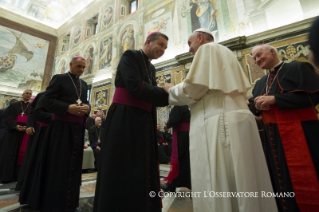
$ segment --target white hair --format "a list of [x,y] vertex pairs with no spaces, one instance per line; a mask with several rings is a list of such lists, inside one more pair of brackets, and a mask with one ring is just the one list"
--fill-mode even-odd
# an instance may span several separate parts
[[95,120],[95,122],[99,120],[101,120],[101,118],[100,117],[96,117]]
[[31,91],[32,94],[32,90],[30,89],[26,89],[23,91],[23,95],[26,91]]
[[272,48],[274,50],[276,55],[278,56],[278,50],[274,47],[268,44],[260,44],[262,45],[258,45],[254,47],[253,46],[252,52],[253,52],[257,49],[261,47],[263,50],[270,51]]

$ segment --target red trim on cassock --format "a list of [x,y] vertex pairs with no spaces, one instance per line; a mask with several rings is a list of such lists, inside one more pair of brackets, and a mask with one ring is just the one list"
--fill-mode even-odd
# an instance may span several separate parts
[[190,123],[188,122],[183,122],[178,125],[179,126],[173,127],[172,144],[172,151],[171,158],[170,171],[168,175],[164,180],[167,180],[170,184],[179,174],[179,164],[178,149],[177,132],[182,131],[189,131],[190,127]]
[[290,176],[297,203],[300,211],[319,211],[319,183],[317,175],[304,132],[301,123],[303,121],[318,120],[315,109],[311,108],[295,110],[279,110],[276,105],[272,105],[270,111],[262,111],[262,115],[264,123],[267,124],[273,123],[278,125],[280,135]]

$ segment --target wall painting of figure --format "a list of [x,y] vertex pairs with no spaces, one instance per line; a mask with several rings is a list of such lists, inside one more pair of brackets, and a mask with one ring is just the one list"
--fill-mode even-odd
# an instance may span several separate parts
[[120,43],[120,56],[127,50],[131,49],[135,49],[135,45],[134,30],[132,25],[128,25],[128,26],[124,28],[120,35],[121,38]]
[[103,69],[111,66],[112,56],[112,37],[107,37],[105,40],[104,38],[100,44],[100,52],[99,65],[99,69]]
[[190,0],[190,6],[192,6],[191,10],[191,14],[192,30],[193,31],[199,28],[204,28],[208,29],[213,33],[215,40],[216,41],[220,40],[219,39],[217,22],[216,17],[217,19],[218,11],[214,0]]
[[2,85],[14,87],[19,88],[31,88],[29,89],[40,91],[42,86],[42,81],[45,68],[48,51],[49,42],[48,41],[22,32],[5,27],[0,25],[0,84]]
[[84,57],[86,61],[86,66],[84,70],[84,75],[88,75],[93,73],[94,59],[94,50],[93,46],[89,46],[85,52],[84,55]]

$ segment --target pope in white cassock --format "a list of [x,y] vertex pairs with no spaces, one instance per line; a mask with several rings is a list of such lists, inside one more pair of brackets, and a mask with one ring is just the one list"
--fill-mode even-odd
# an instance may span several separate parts
[[[261,196],[273,191],[256,123],[254,117],[248,108],[246,100],[251,97],[251,87],[241,67],[233,53],[228,48],[213,42],[214,38],[208,30],[202,28],[195,31],[189,38],[188,42],[191,52],[195,55],[187,77],[183,82],[173,87],[169,83],[163,87],[169,94],[169,105],[189,105],[191,112],[190,135],[190,155],[192,188],[192,192],[201,192],[199,197],[193,197],[194,212],[206,212],[210,211],[217,212],[257,212],[261,211],[268,212],[277,212],[277,206],[274,198]],[[217,192],[235,192],[233,193],[218,193],[221,197],[217,197]],[[235,197],[227,197],[227,195],[235,195]]]

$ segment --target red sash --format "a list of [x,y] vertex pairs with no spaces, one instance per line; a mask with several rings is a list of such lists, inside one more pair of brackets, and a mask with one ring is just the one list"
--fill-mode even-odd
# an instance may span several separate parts
[[150,112],[152,111],[152,105],[133,96],[127,92],[126,88],[116,87],[113,99],[113,103],[115,103],[127,105],[140,108]]
[[178,150],[178,145],[177,136],[177,132],[182,131],[189,131],[190,127],[190,123],[188,122],[184,122],[177,125],[179,126],[173,127],[172,144],[172,151],[171,158],[170,171],[167,177],[163,179],[166,181],[167,180],[170,184],[179,174],[179,169]]
[[269,111],[262,111],[262,115],[264,123],[267,124],[273,123],[278,125],[278,127],[290,175],[296,200],[300,211],[319,211],[319,183],[316,172],[301,123],[301,121],[318,120],[316,112],[314,108],[301,109],[295,110],[279,110],[277,106],[273,105]]
[[[19,153],[18,161],[18,165],[21,165],[22,164],[25,153],[26,148],[29,136],[27,133],[24,133],[23,139],[21,145]],[[16,118],[15,122],[26,123],[27,121],[28,116],[27,115],[21,116],[23,115],[18,115],[17,120]]]

